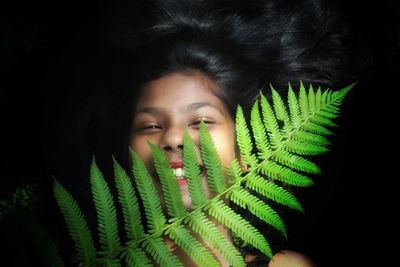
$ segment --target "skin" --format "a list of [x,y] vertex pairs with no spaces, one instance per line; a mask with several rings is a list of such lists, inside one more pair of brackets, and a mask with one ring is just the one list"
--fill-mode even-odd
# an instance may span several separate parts
[[307,257],[303,254],[295,251],[287,250],[283,250],[275,254],[273,258],[268,265],[268,267],[291,267],[289,266],[296,267],[316,267],[316,265]]
[[[139,154],[144,161],[148,169],[155,174],[150,149],[147,143],[149,141],[164,150],[169,162],[182,162],[183,135],[186,128],[187,129],[196,146],[200,166],[202,166],[199,148],[199,124],[201,120],[205,122],[214,141],[217,151],[220,155],[222,166],[228,166],[237,156],[235,146],[234,122],[224,102],[215,95],[216,90],[221,90],[215,83],[200,73],[173,73],[156,80],[151,81],[145,85],[136,105],[131,130],[130,147]],[[276,254],[268,267],[287,267],[291,266],[306,267],[313,267],[310,261],[302,254],[291,251],[283,251]],[[185,207],[190,210],[191,202],[187,185],[179,185],[182,194]],[[183,261],[185,266],[195,266],[181,251],[174,251]],[[203,185],[206,193],[209,197],[213,194],[207,186],[207,177],[203,175]],[[217,259],[225,266],[229,266],[215,250]],[[255,258],[247,254],[245,261],[249,263]],[[155,175],[154,179],[161,195],[159,183]],[[173,243],[166,239],[168,245],[174,250]],[[226,229],[223,230],[228,235]]]

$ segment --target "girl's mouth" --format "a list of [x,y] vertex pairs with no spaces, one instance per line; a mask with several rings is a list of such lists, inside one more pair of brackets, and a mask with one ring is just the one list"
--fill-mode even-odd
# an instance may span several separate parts
[[[184,186],[188,184],[188,180],[185,178],[185,174],[182,161],[178,161],[174,162],[170,162],[170,166],[172,169],[179,185],[182,186]],[[205,176],[205,170],[204,166],[200,165],[199,165],[202,177],[203,176]]]
[[187,180],[184,176],[185,176],[184,169],[182,168],[174,168],[172,169],[177,180],[179,185],[187,185],[188,181]]
[[186,178],[184,176],[183,162],[181,161],[173,161],[175,162],[170,162],[170,166],[172,169],[179,185],[182,186],[184,186],[188,184],[188,182]]

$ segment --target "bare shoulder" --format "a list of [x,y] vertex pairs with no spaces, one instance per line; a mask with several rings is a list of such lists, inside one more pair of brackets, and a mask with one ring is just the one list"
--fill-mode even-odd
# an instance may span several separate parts
[[294,267],[292,266],[301,267],[316,267],[316,266],[312,261],[312,260],[305,255],[299,252],[288,250],[282,250],[274,255],[273,259],[269,263],[268,267]]

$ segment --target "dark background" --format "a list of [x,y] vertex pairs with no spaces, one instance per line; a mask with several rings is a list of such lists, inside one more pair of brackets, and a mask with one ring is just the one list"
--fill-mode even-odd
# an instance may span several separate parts
[[[374,60],[372,67],[361,79],[346,99],[342,109],[342,116],[337,121],[339,127],[332,138],[332,152],[318,159],[324,175],[313,178],[317,186],[299,192],[305,211],[305,215],[295,214],[288,223],[289,247],[306,253],[321,266],[383,266],[394,258],[388,240],[393,239],[396,227],[393,220],[396,210],[392,205],[395,198],[393,191],[397,180],[390,152],[396,153],[397,125],[395,95],[399,89],[399,50],[400,36],[399,32],[400,10],[396,1],[382,1],[372,4],[350,1],[339,1],[342,12],[365,38],[365,45],[372,49]],[[53,135],[59,131],[59,125],[72,118],[81,111],[87,115],[94,104],[90,98],[96,90],[82,91],[82,85],[74,84],[86,70],[95,71],[97,64],[87,59],[96,56],[102,33],[109,28],[104,16],[113,6],[110,1],[92,1],[40,2],[24,3],[15,0],[12,7],[0,8],[1,41],[0,46],[0,83],[1,163],[0,194],[5,195],[30,179],[44,184],[49,181],[49,146],[57,142]],[[137,12],[129,22],[142,28],[146,23],[146,1],[136,1]]]

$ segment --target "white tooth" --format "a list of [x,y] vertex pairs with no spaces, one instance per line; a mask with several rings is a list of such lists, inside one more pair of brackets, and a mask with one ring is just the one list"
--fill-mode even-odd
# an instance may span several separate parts
[[183,171],[182,168],[179,168],[175,169],[175,176],[180,177],[184,176],[183,175]]

